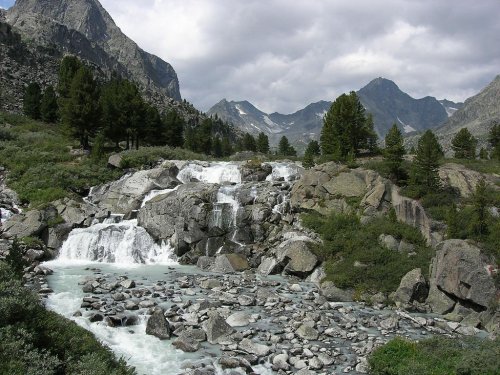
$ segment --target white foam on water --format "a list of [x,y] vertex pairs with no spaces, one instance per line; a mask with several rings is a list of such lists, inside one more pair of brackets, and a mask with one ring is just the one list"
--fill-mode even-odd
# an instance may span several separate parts
[[241,183],[241,173],[238,165],[233,163],[225,162],[219,162],[215,163],[212,163],[207,166],[193,163],[188,164],[182,168],[182,170],[178,173],[177,177],[181,182],[185,183],[189,182],[193,179],[207,183],[215,183],[219,184],[228,183]]
[[236,195],[240,187],[240,186],[237,185],[233,186],[222,186],[218,191],[216,199],[217,199],[217,203],[225,203],[230,205],[232,209],[232,220],[231,222],[232,226],[236,226],[237,222],[237,214],[239,207],[240,209],[240,204],[237,199]]
[[68,238],[63,244],[60,251],[59,260],[72,260],[95,261],[111,263],[133,264],[136,263],[154,263],[158,262],[176,264],[171,258],[173,252],[173,248],[167,244],[158,245],[144,228],[137,226],[137,220],[128,220],[117,223],[108,223],[96,224],[86,228],[81,228],[72,230]]
[[9,219],[13,214],[12,212],[3,208],[0,208],[0,222],[3,223]]
[[264,163],[272,166],[272,173],[266,177],[266,181],[277,181],[281,179],[287,181],[291,181],[293,177],[300,173],[301,167],[295,163],[277,162]]
[[173,191],[177,190],[178,186],[174,187],[176,188],[171,189],[151,190],[144,198],[141,205],[141,208],[144,207],[147,202],[160,195],[167,194]]

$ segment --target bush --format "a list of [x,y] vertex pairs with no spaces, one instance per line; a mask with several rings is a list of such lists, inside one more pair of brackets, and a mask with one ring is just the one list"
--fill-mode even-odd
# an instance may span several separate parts
[[500,367],[500,357],[498,353],[500,349],[500,338],[492,341],[483,339],[475,338],[456,339],[440,337],[436,337],[416,343],[402,338],[395,338],[373,352],[369,359],[372,375],[401,375],[405,374],[424,375],[428,374],[439,375],[498,375]]
[[188,150],[179,148],[171,148],[166,146],[164,147],[144,147],[137,150],[129,150],[122,153],[122,159],[120,165],[121,168],[133,168],[150,167],[154,166],[157,161],[161,159],[170,160],[207,160],[209,156],[202,154],[198,154]]
[[[322,235],[323,243],[314,249],[317,256],[325,263],[326,279],[333,281],[340,288],[354,288],[364,291],[379,292],[390,292],[396,290],[402,277],[411,270],[418,267],[425,273],[428,269],[432,253],[431,249],[426,247],[424,239],[418,230],[407,225],[391,220],[387,217],[374,219],[369,223],[362,225],[357,217],[353,215],[334,213],[327,217],[316,214],[302,215],[302,221],[305,226]],[[390,250],[380,244],[379,239],[380,234],[392,235],[399,240],[404,240],[416,246],[416,255],[411,257],[396,251]],[[384,273],[383,279],[379,276]]]

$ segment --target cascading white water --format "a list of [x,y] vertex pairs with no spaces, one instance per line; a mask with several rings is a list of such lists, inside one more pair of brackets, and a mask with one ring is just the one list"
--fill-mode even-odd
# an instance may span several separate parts
[[178,187],[177,185],[176,187],[172,189],[152,190],[144,197],[143,202],[142,200],[141,208],[144,207],[147,202],[151,200],[157,196],[170,193],[170,192],[175,191]]
[[282,179],[285,181],[290,181],[301,172],[301,167],[294,163],[274,162],[264,163],[272,167],[272,173],[266,177],[266,181],[277,181]]
[[152,238],[144,228],[137,226],[137,220],[129,220],[116,223],[108,223],[96,224],[86,228],[74,229],[70,234],[68,238],[63,244],[58,259],[63,261],[74,260],[80,260],[127,264],[134,263],[140,263],[173,262],[170,258],[174,250],[168,244],[160,245],[156,244]]
[[3,208],[0,208],[0,222],[3,223],[10,218],[13,214],[12,212]]
[[241,173],[238,165],[227,162],[219,162],[213,163],[207,166],[204,166],[199,164],[191,163],[184,166],[178,174],[177,177],[181,182],[186,183],[191,181],[194,179],[201,182],[222,184],[225,183],[241,183]]

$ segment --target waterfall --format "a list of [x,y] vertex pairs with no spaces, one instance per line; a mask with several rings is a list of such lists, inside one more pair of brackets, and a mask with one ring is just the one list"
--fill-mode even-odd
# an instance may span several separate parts
[[225,183],[241,183],[241,173],[238,165],[227,162],[219,162],[215,163],[212,163],[207,166],[193,163],[190,163],[183,167],[176,177],[183,183],[191,182],[193,179],[201,182],[222,184]]
[[142,202],[141,207],[141,208],[144,207],[147,202],[151,200],[157,196],[170,193],[171,192],[176,190],[180,185],[179,185],[172,189],[152,190],[145,196]]
[[294,163],[274,162],[264,163],[272,167],[272,172],[268,177],[267,175],[266,181],[277,181],[282,180],[287,181],[291,181],[296,178],[297,175],[299,175],[302,169],[299,165]]
[[12,212],[6,209],[2,208],[0,208],[0,222],[2,223],[9,219],[12,215]]
[[137,226],[137,220],[129,220],[116,223],[109,223],[96,224],[86,228],[73,229],[68,238],[63,244],[60,250],[59,260],[80,260],[127,264],[134,263],[147,263],[164,262],[168,260],[173,251],[169,245],[165,244],[161,246],[155,243],[152,237],[148,234],[144,228]]

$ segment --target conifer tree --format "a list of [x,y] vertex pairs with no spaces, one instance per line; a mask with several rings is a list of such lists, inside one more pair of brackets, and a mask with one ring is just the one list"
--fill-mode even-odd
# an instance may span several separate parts
[[389,167],[390,173],[398,179],[401,174],[401,166],[405,152],[404,145],[403,137],[401,132],[395,123],[393,125],[387,134],[385,138],[385,148],[383,152],[384,157]]
[[163,121],[165,128],[165,138],[166,144],[172,147],[182,147],[184,142],[184,129],[186,125],[184,119],[173,109],[164,116]]
[[250,134],[249,133],[245,133],[245,134],[242,141],[242,146],[244,150],[249,151],[253,151],[253,152],[257,151],[257,144],[255,138]]
[[265,154],[268,154],[269,152],[269,140],[267,135],[266,135],[262,132],[260,132],[257,138],[256,144],[256,148],[258,152]]
[[82,148],[89,149],[89,140],[95,133],[99,127],[100,113],[98,99],[98,88],[90,70],[86,67],[81,67],[77,72],[73,79],[67,100],[64,105],[63,110],[63,122],[79,140]]
[[473,233],[480,236],[485,236],[488,232],[488,226],[487,222],[488,216],[488,209],[487,209],[489,201],[488,191],[485,179],[483,177],[477,184],[474,192],[472,196],[472,199],[474,214],[473,220],[471,222],[471,228]]
[[321,132],[320,143],[323,155],[328,155],[331,159],[338,160],[344,160],[350,152],[358,153],[361,148],[373,149],[376,144],[376,136],[373,129],[373,121],[371,116],[367,116],[363,106],[360,102],[356,93],[352,91],[349,95],[343,94],[336,99],[325,116],[323,122],[323,127]]
[[490,158],[496,160],[500,161],[500,124],[496,123],[495,123],[490,130],[488,138],[490,144],[492,148]]
[[38,83],[32,81],[26,88],[24,93],[23,102],[23,111],[25,115],[35,120],[40,119],[41,115],[40,109],[41,105],[41,89]]
[[224,156],[229,156],[233,153],[233,149],[231,145],[231,143],[228,137],[223,137],[221,142],[222,154]]
[[305,151],[303,161],[303,167],[307,169],[313,167],[315,164],[314,158],[320,155],[321,150],[318,142],[314,140],[311,140],[308,144],[308,145]]
[[68,55],[63,58],[60,65],[59,72],[59,77],[57,89],[60,99],[65,99],[69,97],[71,86],[73,79],[77,72],[83,65],[77,57]]
[[216,157],[221,157],[223,156],[221,139],[219,137],[215,137],[213,141],[212,154]]
[[455,158],[462,159],[475,159],[476,153],[477,139],[473,137],[467,128],[462,128],[454,137],[452,140],[452,148],[455,154]]
[[421,188],[423,192],[427,192],[441,188],[440,187],[440,181],[438,172],[440,159],[443,155],[443,151],[434,134],[431,130],[427,130],[421,137],[418,142],[415,156],[412,167],[411,182],[412,184]]
[[40,109],[41,111],[41,119],[46,122],[51,123],[55,123],[58,118],[58,107],[57,98],[53,86],[48,86],[45,90],[42,97]]

